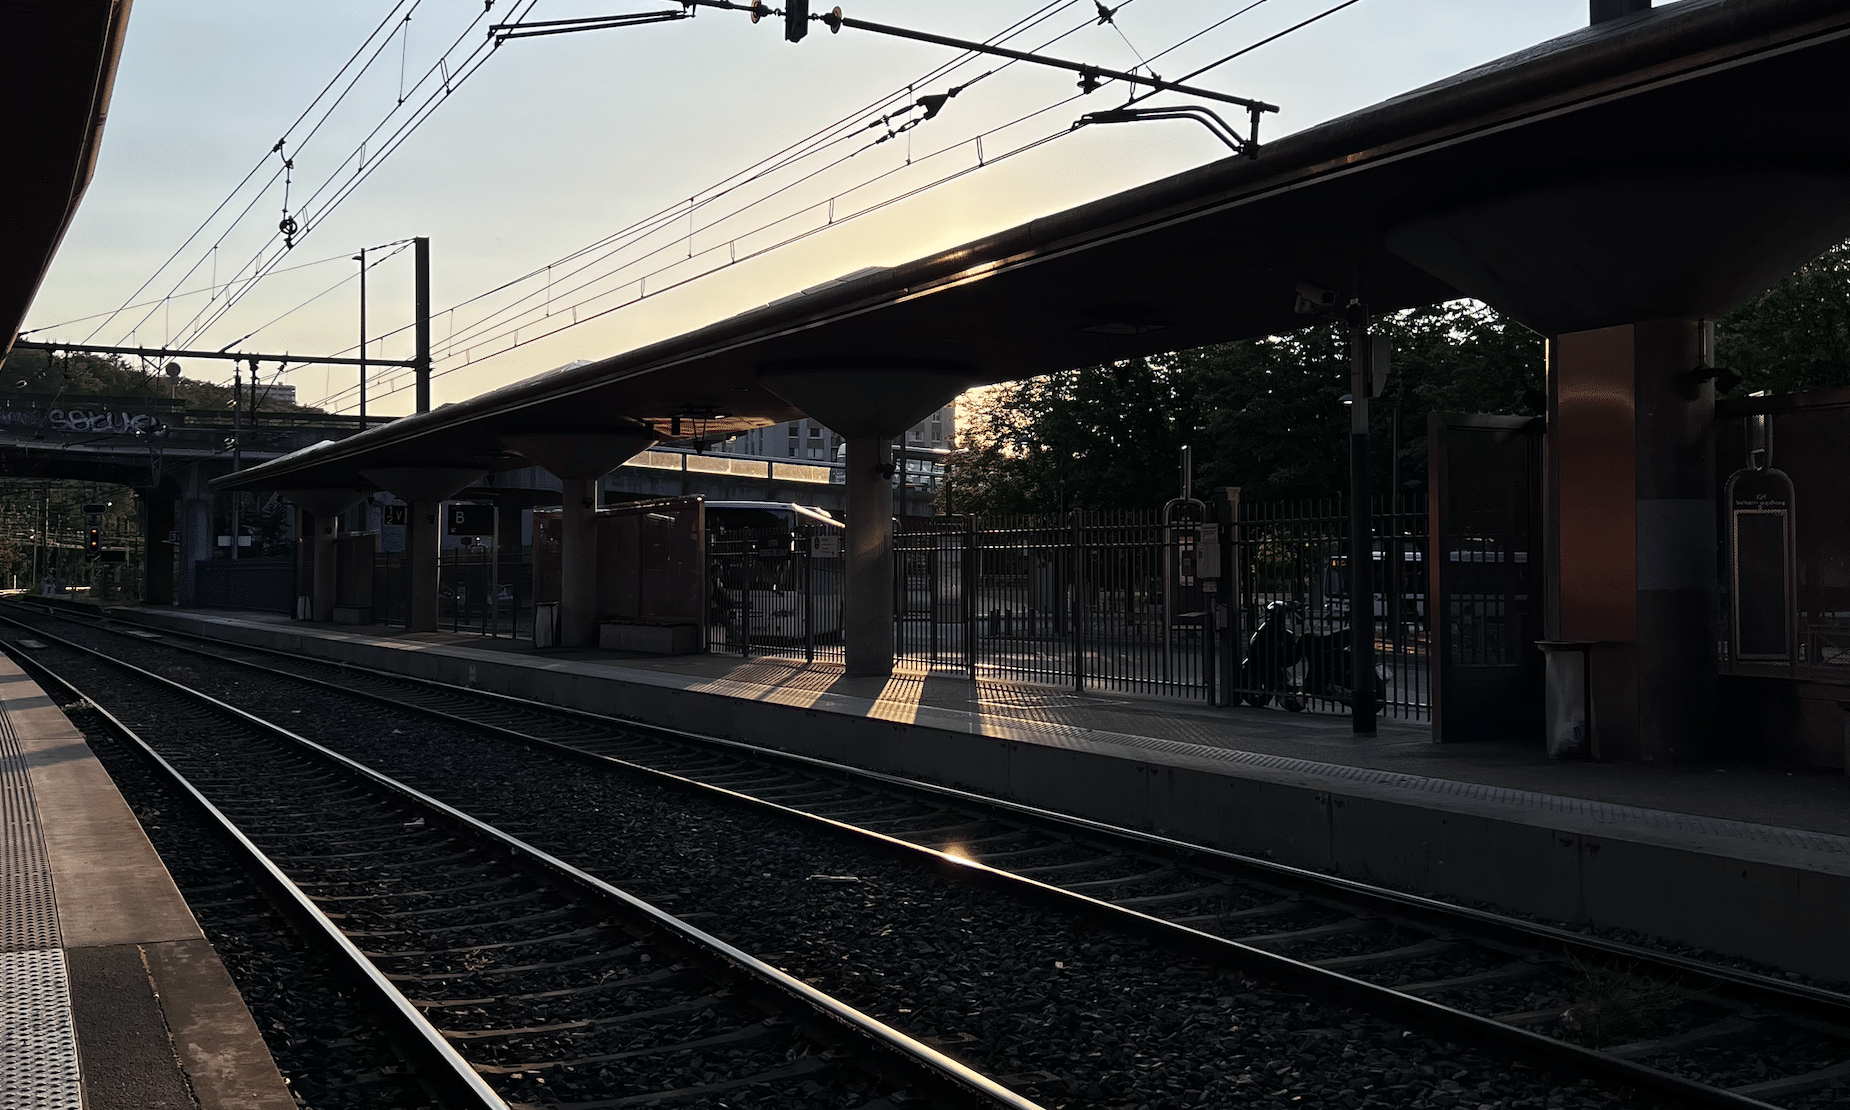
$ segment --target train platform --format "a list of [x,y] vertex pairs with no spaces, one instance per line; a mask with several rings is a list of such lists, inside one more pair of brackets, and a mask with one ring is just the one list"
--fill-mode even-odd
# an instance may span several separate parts
[[1550,762],[1537,747],[1487,741],[1435,745],[1423,723],[1384,720],[1374,740],[1353,737],[1347,718],[1195,703],[962,677],[902,666],[891,679],[849,678],[830,665],[700,655],[671,657],[534,650],[524,642],[467,635],[310,624],[272,615],[149,608],[113,610],[123,619],[638,719],[907,775],[1356,879],[1500,907],[1563,922],[1629,930],[1832,980],[1850,981],[1850,949],[1842,944],[1842,922],[1850,919],[1850,792],[1845,777],[1734,763],[1679,767]]
[[51,699],[13,662],[0,656],[0,1106],[32,1110],[292,1110],[296,1105],[233,982],[123,798],[78,732]]

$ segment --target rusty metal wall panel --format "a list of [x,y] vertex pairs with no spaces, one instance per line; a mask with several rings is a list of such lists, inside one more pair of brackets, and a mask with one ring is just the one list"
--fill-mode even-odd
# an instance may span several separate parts
[[1630,325],[1560,336],[1556,340],[1556,412],[1551,434],[1555,453],[1559,524],[1557,548],[1561,639],[1633,641],[1637,634],[1636,531],[1636,440],[1634,334]]

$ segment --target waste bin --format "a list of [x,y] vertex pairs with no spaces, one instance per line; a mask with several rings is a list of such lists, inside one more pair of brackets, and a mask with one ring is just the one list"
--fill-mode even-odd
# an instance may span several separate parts
[[1591,759],[1595,756],[1594,726],[1590,694],[1591,680],[1590,661],[1596,641],[1539,641],[1536,646],[1544,652],[1545,730],[1548,757],[1558,759]]
[[558,645],[559,614],[560,602],[539,602],[534,605],[533,632],[533,641],[536,648],[552,648]]

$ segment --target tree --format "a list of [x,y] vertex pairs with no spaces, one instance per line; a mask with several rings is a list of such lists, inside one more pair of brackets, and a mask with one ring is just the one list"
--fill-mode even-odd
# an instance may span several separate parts
[[[194,409],[226,409],[232,402],[231,388],[185,378],[169,379],[165,374],[134,368],[120,357],[81,353],[52,355],[36,350],[13,350],[0,365],[0,396],[16,393],[87,396],[177,398]],[[261,411],[317,411],[264,396],[260,389],[258,406]],[[250,404],[246,393],[244,404]]]
[[1850,385],[1850,242],[1832,248],[1738,310],[1720,319],[1717,324],[1717,364],[1742,376],[1736,395],[1762,390],[1784,393],[1816,388]]
[[[1348,483],[1348,364],[1340,328],[1325,322],[1288,335],[1224,344],[1100,367],[1090,367],[997,387],[965,407],[969,417],[952,468],[953,508],[976,512],[1047,512],[1073,508],[1154,508],[1178,492],[1179,447],[1193,445],[1198,490],[1239,485],[1248,498],[1321,497],[1343,492]],[[1417,481],[1424,477],[1425,413],[1430,409],[1469,412],[1535,412],[1541,405],[1543,346],[1540,338],[1474,302],[1460,302],[1388,315],[1377,326],[1394,344],[1393,366],[1386,395],[1373,411],[1377,461],[1385,480],[1391,460],[1392,404],[1403,407],[1402,477]]]

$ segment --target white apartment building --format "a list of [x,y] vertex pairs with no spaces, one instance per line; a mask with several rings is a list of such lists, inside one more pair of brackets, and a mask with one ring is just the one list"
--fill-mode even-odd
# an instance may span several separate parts
[[[719,444],[716,449],[723,453],[829,462],[838,459],[843,438],[812,420],[802,419],[753,430]],[[905,446],[926,449],[952,449],[955,445],[956,402],[952,402],[933,413],[905,433]]]

